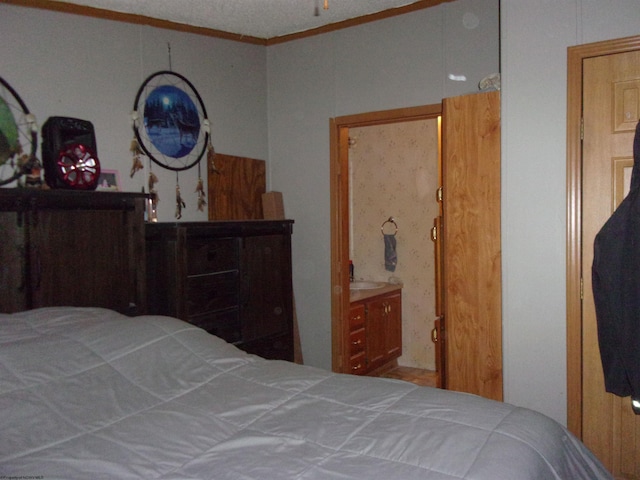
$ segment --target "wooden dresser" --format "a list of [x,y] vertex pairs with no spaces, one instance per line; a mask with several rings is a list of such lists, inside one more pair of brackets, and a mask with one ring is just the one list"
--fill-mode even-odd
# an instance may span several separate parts
[[63,190],[42,190],[5,188],[0,190],[0,231],[2,235],[0,242],[0,312],[9,313],[47,306],[88,306],[109,308],[129,315],[142,314],[146,304],[144,274],[144,195],[135,193],[95,192]]
[[291,272],[291,237],[293,220],[247,220],[241,221],[152,223],[146,224],[148,313],[173,316],[197,325],[246,351],[266,358],[293,361],[293,310]]

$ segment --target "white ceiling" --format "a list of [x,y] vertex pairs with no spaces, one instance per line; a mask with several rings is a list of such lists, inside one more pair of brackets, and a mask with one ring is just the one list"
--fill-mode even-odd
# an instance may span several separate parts
[[410,0],[328,0],[328,10],[323,9],[325,0],[66,0],[58,3],[69,3],[97,8],[121,13],[139,15],[179,23],[218,30],[230,33],[267,39],[300,32],[359,17],[424,1]]

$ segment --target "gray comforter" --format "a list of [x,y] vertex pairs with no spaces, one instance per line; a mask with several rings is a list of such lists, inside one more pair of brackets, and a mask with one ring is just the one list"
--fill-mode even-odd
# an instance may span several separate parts
[[347,480],[444,479],[607,479],[611,477],[589,451],[561,425],[537,412],[469,395],[418,386],[401,381],[343,375],[281,361],[269,361],[247,354],[193,326],[172,318],[152,316],[129,318],[104,309],[48,308],[0,317],[0,477],[80,479],[239,479],[247,480],[298,479]]

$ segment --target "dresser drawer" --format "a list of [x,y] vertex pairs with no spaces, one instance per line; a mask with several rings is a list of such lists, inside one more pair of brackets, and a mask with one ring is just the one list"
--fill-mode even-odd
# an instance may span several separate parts
[[195,275],[213,273],[238,269],[238,243],[235,238],[207,239],[193,238],[187,241],[187,275]]
[[363,327],[359,329],[351,332],[349,337],[350,345],[350,355],[351,357],[365,351],[366,343],[366,331]]
[[351,305],[349,316],[349,322],[350,332],[360,328],[364,328],[365,322],[365,307],[363,304]]
[[189,318],[189,323],[199,327],[214,335],[219,337],[228,342],[233,343],[241,340],[241,327],[239,317],[239,311],[237,307],[232,309],[195,316]]
[[238,294],[238,276],[236,271],[205,275],[192,276],[187,279],[187,316],[192,317],[206,313],[237,306],[239,301]]
[[255,340],[248,342],[243,342],[237,345],[237,347],[249,353],[258,355],[264,358],[271,359],[278,359],[290,361],[294,361],[293,342],[292,333],[286,333],[286,334]]
[[366,356],[364,350],[362,352],[356,355],[350,357],[350,373],[358,375],[364,374],[366,371]]

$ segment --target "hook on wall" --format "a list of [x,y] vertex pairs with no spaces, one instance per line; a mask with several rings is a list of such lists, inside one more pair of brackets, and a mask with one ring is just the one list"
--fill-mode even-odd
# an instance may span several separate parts
[[394,225],[395,229],[392,234],[394,236],[397,234],[398,230],[398,226],[393,216],[390,216],[387,220],[382,223],[381,227],[381,231],[384,236],[385,234],[385,225],[389,224]]

